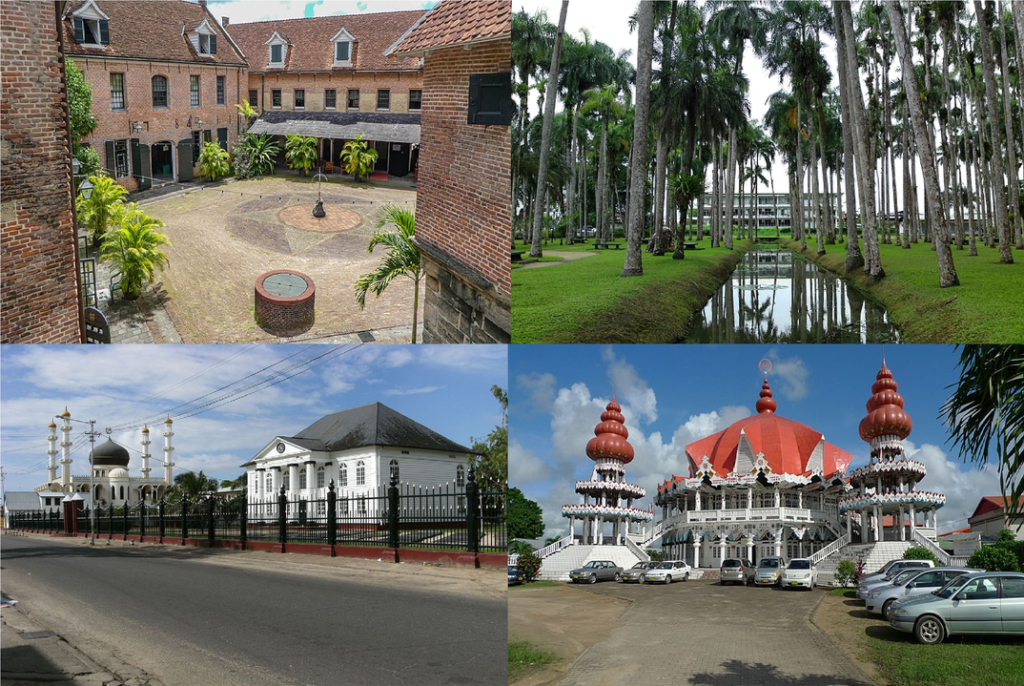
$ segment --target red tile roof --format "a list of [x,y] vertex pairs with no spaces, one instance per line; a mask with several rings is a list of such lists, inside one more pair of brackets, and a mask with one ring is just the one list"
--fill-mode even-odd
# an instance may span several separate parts
[[[1010,499],[1004,496],[984,496],[979,502],[974,512],[970,518],[973,518],[985,513],[999,509],[1005,509],[1009,503]],[[1019,506],[1024,509],[1024,495],[1019,500]]]
[[419,54],[428,50],[507,38],[511,37],[511,0],[443,0],[392,50],[392,54],[403,55]]
[[[63,26],[66,51],[71,56],[83,55],[103,57],[122,57],[148,59],[160,61],[182,61],[202,63],[239,65],[246,63],[212,15],[200,5],[182,0],[158,0],[121,2],[99,0],[93,4],[109,17],[110,45],[96,48],[79,46],[74,40],[73,13],[86,4],[85,0],[69,2],[65,12]],[[195,29],[205,18],[217,35],[217,54],[199,56],[189,38],[182,33]]]
[[[252,73],[283,72],[405,70],[420,70],[419,59],[386,57],[384,52],[405,34],[425,13],[421,10],[381,13],[368,13],[247,23],[229,24],[228,30],[247,58]],[[334,67],[334,47],[330,40],[343,28],[354,37],[353,67]],[[264,45],[276,32],[289,43],[284,68],[268,70],[269,46]]]
[[970,532],[972,528],[968,526],[958,529],[939,534],[938,535],[940,538],[954,534]]

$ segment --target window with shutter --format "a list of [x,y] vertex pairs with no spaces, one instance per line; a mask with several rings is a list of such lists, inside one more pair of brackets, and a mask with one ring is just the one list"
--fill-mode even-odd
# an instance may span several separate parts
[[210,54],[217,54],[217,37],[215,34],[210,36]]

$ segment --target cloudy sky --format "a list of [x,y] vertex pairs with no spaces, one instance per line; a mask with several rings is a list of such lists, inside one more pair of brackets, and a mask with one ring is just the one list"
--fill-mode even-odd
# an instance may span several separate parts
[[[850,469],[867,464],[870,450],[857,433],[883,354],[882,346],[864,345],[838,346],[557,346],[512,346],[509,354],[510,402],[510,482],[543,507],[547,537],[568,533],[559,507],[581,501],[572,489],[574,480],[589,478],[593,464],[584,450],[614,390],[623,411],[636,457],[627,468],[627,480],[646,487],[648,495],[639,505],[649,507],[658,482],[675,475],[689,475],[684,446],[753,413],[763,379],[757,362],[766,357],[774,363],[769,379],[780,415],[822,431],[827,440],[855,456]],[[999,494],[998,476],[994,469],[981,470],[963,465],[947,443],[948,431],[938,419],[939,410],[957,379],[958,351],[948,346],[886,346],[884,353],[915,426],[906,444],[908,455],[927,464],[928,474],[920,487],[946,493],[947,505],[938,512],[941,531],[962,527],[982,496]]]
[[[276,436],[292,436],[326,414],[379,401],[465,446],[486,435],[500,422],[500,407],[489,390],[495,384],[507,389],[507,355],[505,346],[327,346],[261,345],[75,346],[3,345],[0,352],[3,383],[0,389],[0,442],[5,490],[30,490],[46,481],[47,426],[53,417],[67,408],[74,420],[97,420],[97,430],[112,429],[110,437],[130,450],[130,475],[140,476],[140,427],[147,422],[153,431],[153,468],[162,457],[161,423],[168,414],[174,419],[175,472],[201,470],[220,479],[235,478],[244,471],[239,468]],[[73,425],[73,474],[88,473],[88,424],[75,421]],[[219,399],[229,392],[236,400],[226,403]],[[301,368],[309,371],[286,379]]]
[[208,6],[213,15],[218,18],[229,16],[231,23],[238,23],[307,17],[423,9],[431,9],[439,0],[238,0],[208,0]]

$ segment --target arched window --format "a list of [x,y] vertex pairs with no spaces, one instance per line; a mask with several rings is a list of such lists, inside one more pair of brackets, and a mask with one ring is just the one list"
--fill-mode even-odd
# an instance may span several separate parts
[[339,465],[339,486],[347,486],[348,477],[347,476],[347,464],[343,463]]
[[460,488],[465,487],[465,473],[464,466],[458,464],[456,471],[456,487]]
[[321,488],[325,487],[325,466],[318,467],[316,478],[316,487]]
[[120,486],[119,491],[119,499],[124,500],[125,498],[125,493],[124,486]]
[[152,78],[152,92],[153,108],[157,107],[164,108],[168,107],[168,96],[167,79],[165,76],[157,75]]
[[392,459],[390,462],[390,478],[394,480],[399,480],[399,465],[397,459]]
[[365,485],[365,465],[363,461],[359,461],[356,465],[356,486]]

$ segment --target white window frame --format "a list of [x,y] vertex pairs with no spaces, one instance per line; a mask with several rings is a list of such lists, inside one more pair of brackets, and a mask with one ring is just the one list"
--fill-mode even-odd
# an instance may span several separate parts
[[[331,39],[332,59],[332,67],[349,67],[353,66],[352,57],[355,39],[343,26]],[[337,57],[338,44],[346,43],[348,46],[348,58],[340,61]]]
[[95,4],[93,0],[89,0],[71,16],[83,19],[83,26],[88,28],[86,30],[91,32],[96,42],[86,42],[79,44],[83,47],[98,48],[106,48],[100,41],[100,20],[105,20],[109,21],[109,16],[102,12]]
[[339,465],[339,486],[348,487],[348,471],[346,462]]
[[[287,50],[288,42],[275,31],[273,35],[265,43],[268,47],[268,68],[283,68],[287,57]],[[273,61],[273,46],[280,46],[281,50],[280,61]]]
[[359,486],[365,485],[366,478],[366,474],[365,465],[364,461],[361,460],[356,463],[356,485]]

